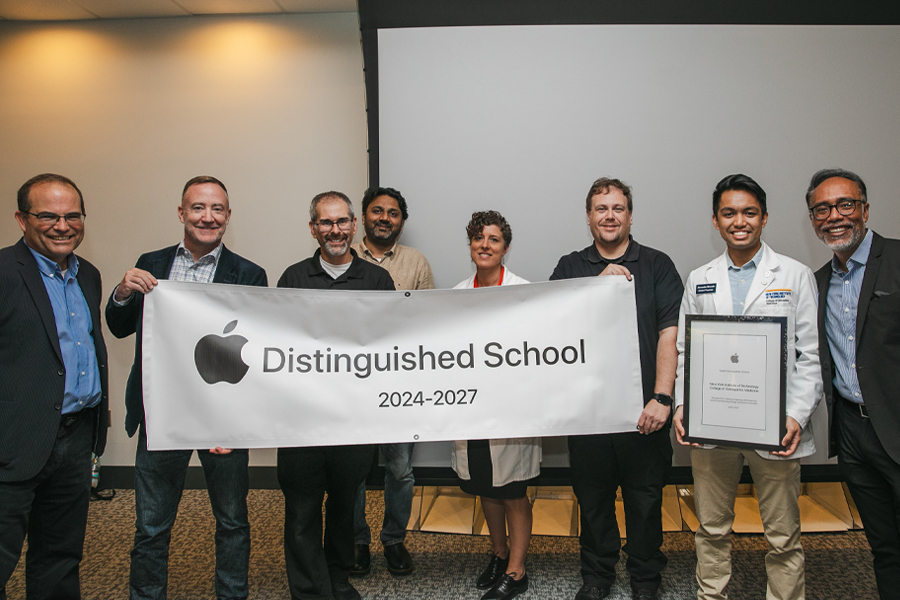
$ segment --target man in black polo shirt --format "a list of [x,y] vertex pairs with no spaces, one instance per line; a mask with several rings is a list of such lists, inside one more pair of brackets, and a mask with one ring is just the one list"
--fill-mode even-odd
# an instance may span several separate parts
[[[354,564],[354,536],[353,513],[357,489],[369,470],[375,449],[372,445],[331,446],[279,449],[277,470],[279,483],[285,498],[285,559],[291,599],[358,600],[360,594],[348,583],[348,575]],[[321,247],[312,257],[288,267],[278,281],[278,287],[313,289],[361,290],[395,290],[393,280],[385,269],[360,259],[349,245],[357,229],[352,205],[347,195],[332,191],[316,195],[310,206],[310,231]],[[323,548],[322,503],[325,492],[328,494]]]
[[550,278],[554,280],[602,275],[624,275],[635,284],[642,383],[645,406],[634,432],[570,437],[568,441],[572,482],[581,507],[581,569],[583,584],[574,600],[598,600],[608,596],[615,577],[615,566],[619,559],[620,541],[615,512],[616,489],[621,485],[626,517],[627,542],[625,547],[633,597],[637,599],[655,599],[667,559],[660,549],[662,542],[661,509],[663,488],[666,484],[671,464],[672,450],[669,435],[672,398],[677,363],[676,334],[683,284],[671,259],[663,253],[637,243],[630,236],[633,205],[630,187],[617,179],[601,178],[594,182],[587,196],[586,204],[587,220],[595,244],[562,257]]

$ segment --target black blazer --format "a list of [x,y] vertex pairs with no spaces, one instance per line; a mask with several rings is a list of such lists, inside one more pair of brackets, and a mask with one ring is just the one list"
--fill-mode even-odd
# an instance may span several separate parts
[[[875,232],[860,292],[855,336],[857,359],[857,373],[863,397],[876,433],[884,448],[894,461],[900,463],[900,353],[900,240],[885,239]],[[833,418],[836,392],[832,384],[834,376],[833,362],[828,343],[825,325],[827,294],[832,271],[830,261],[815,273],[820,297],[818,317],[821,368],[829,415],[829,456],[834,456],[838,451]]]
[[[13,246],[0,249],[0,482],[24,481],[34,476],[44,467],[56,440],[61,418],[61,410],[65,387],[65,373],[52,306],[36,261],[22,238]],[[89,307],[93,328],[92,333],[99,370],[102,394],[94,429],[94,453],[100,455],[105,448],[108,423],[108,382],[107,355],[101,328],[100,301],[102,296],[100,272],[84,258],[78,257],[79,265],[77,280]]]
[[[141,349],[141,336],[143,302],[144,298],[143,294],[138,294],[126,306],[116,306],[111,295],[105,310],[108,327],[117,338],[123,338],[136,332],[134,362],[127,382],[125,398],[126,410],[125,428],[129,436],[133,436],[144,418],[144,412],[142,392]],[[212,282],[267,287],[267,277],[263,268],[237,255],[223,246]],[[178,245],[140,255],[135,267],[150,272],[156,279],[167,279],[176,254]]]

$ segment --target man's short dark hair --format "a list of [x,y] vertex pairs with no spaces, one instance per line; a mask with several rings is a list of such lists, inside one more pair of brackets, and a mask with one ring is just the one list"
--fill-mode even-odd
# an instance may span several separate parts
[[732,174],[722,179],[716,186],[713,196],[713,216],[717,214],[721,199],[722,194],[727,191],[731,191],[738,190],[747,192],[753,195],[757,200],[761,209],[762,215],[767,215],[767,208],[766,193],[760,185],[755,180],[748,176],[743,174]]
[[627,206],[629,212],[633,212],[633,203],[631,187],[618,179],[614,178],[603,177],[596,180],[592,185],[586,197],[586,211],[590,213],[592,206],[591,200],[594,196],[600,194],[605,194],[609,193],[611,187],[617,189],[627,198]]
[[810,199],[816,188],[827,179],[835,177],[843,178],[852,181],[857,185],[860,195],[860,199],[863,203],[867,203],[867,189],[865,184],[861,177],[855,173],[851,171],[839,168],[830,168],[820,170],[813,175],[806,193],[806,203],[809,208]]
[[191,178],[184,186],[182,194],[182,201],[189,188],[195,185],[210,183],[217,185],[224,191],[227,198],[228,194],[227,187],[218,179],[212,176],[204,175]]
[[511,228],[506,219],[498,211],[486,211],[474,212],[466,228],[468,239],[470,243],[475,236],[481,234],[486,226],[494,225],[499,228],[503,237],[506,247],[510,246],[512,239],[512,235]]
[[398,190],[388,187],[370,187],[364,194],[362,202],[362,212],[365,214],[369,205],[378,197],[385,195],[391,197],[397,202],[404,221],[408,219],[408,209],[406,200]]
[[17,207],[20,212],[28,212],[31,210],[30,191],[35,185],[47,183],[57,183],[70,186],[77,192],[80,200],[81,213],[86,216],[83,194],[74,182],[70,179],[61,175],[50,173],[45,173],[34,176],[24,183],[19,189],[17,193]]
[[328,191],[316,195],[312,200],[310,206],[310,222],[316,222],[317,213],[316,210],[319,203],[324,200],[332,200],[337,199],[342,200],[347,204],[350,218],[354,219],[354,212],[352,203],[346,195],[340,192],[334,191]]

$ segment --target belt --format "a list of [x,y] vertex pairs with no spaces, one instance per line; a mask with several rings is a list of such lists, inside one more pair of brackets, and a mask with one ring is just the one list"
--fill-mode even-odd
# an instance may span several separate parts
[[854,411],[858,411],[859,415],[863,418],[870,418],[868,411],[864,403],[857,403],[847,399],[842,396],[838,395],[838,397]]
[[61,424],[61,428],[68,428],[75,424],[79,419],[85,416],[94,414],[96,410],[96,407],[91,407],[73,413],[69,413],[62,415]]

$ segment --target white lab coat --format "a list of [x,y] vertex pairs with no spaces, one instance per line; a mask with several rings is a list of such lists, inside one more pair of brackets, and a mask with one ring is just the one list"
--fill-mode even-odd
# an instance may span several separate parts
[[[523,481],[539,476],[542,456],[541,438],[526,438],[491,439],[489,443],[493,474],[493,487],[500,487],[514,481]],[[451,457],[451,466],[461,479],[466,480],[471,479],[468,462],[467,441],[454,441]],[[524,284],[529,282],[513,273],[506,267],[501,286]],[[470,277],[457,285],[453,289],[473,289],[476,273]]]
[[[815,443],[810,419],[823,395],[818,347],[817,314],[817,289],[812,271],[800,262],[776,253],[762,242],[763,253],[745,301],[742,314],[788,316],[788,379],[786,389],[786,414],[797,421],[803,430],[801,440],[795,453],[788,458],[801,458],[815,453]],[[685,314],[714,315],[733,315],[733,308],[727,258],[724,254],[692,272],[687,281],[680,311],[677,339],[678,359],[675,389],[676,407],[684,403],[684,384]],[[697,286],[704,284],[717,284],[715,293],[696,294]],[[758,449],[759,455],[767,459],[783,459]],[[788,290],[790,294],[767,293]]]

